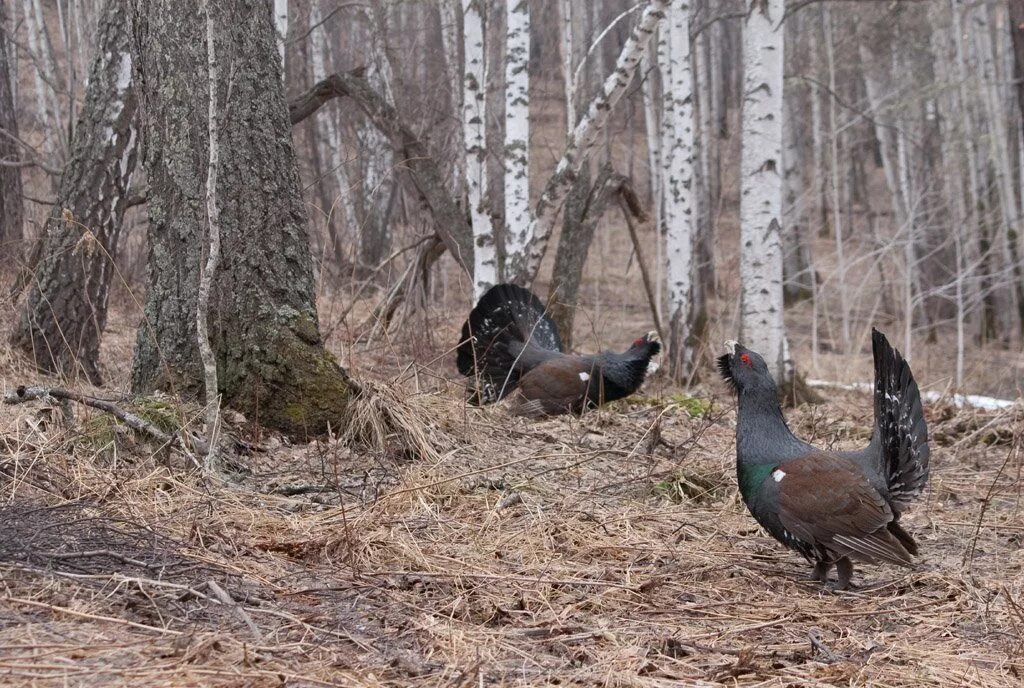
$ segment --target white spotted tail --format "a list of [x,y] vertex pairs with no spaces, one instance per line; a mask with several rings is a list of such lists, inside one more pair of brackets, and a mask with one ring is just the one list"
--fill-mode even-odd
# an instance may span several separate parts
[[880,471],[886,482],[890,501],[903,505],[919,495],[927,480],[929,472],[929,455],[928,434],[919,390],[908,363],[889,343],[883,334],[873,328],[872,341],[875,372],[874,401],[875,425],[868,453],[873,453],[879,462]]

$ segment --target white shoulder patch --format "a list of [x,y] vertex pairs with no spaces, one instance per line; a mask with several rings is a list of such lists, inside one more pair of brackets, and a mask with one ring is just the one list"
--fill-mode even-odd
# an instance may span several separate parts
[[786,473],[780,469],[777,469],[771,474],[773,479],[777,482],[781,482],[786,475]]
[[579,377],[582,381],[587,382],[590,378],[590,374],[586,372],[579,372]]

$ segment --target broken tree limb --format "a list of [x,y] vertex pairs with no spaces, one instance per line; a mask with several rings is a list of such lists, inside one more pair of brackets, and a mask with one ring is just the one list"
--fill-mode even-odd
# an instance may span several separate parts
[[435,159],[419,136],[403,122],[397,110],[375,91],[363,76],[361,70],[330,75],[293,100],[289,106],[291,121],[293,125],[307,118],[332,99],[342,97],[351,97],[376,127],[391,139],[395,152],[409,171],[411,180],[434,219],[434,229],[446,248],[466,273],[472,276],[473,254],[472,233],[466,212],[453,199]]
[[15,405],[37,400],[53,399],[63,403],[72,401],[110,413],[135,431],[151,437],[162,444],[180,449],[192,458],[193,452],[204,455],[209,451],[205,441],[190,434],[177,431],[170,433],[164,431],[137,415],[122,408],[113,402],[88,396],[74,391],[56,387],[52,388],[19,386],[15,391],[7,393],[4,397],[4,404]]
[[633,216],[641,221],[645,221],[645,216],[639,204],[639,200],[632,188],[624,188],[618,200],[631,238],[647,296],[656,330],[662,342],[666,341],[658,311],[658,304],[650,275],[641,250],[641,244],[633,220]]
[[222,604],[232,609],[239,618],[248,628],[253,636],[258,642],[262,642],[263,636],[260,630],[246,610],[233,599],[228,592],[213,580],[207,580],[207,587]]
[[621,97],[632,80],[646,45],[666,15],[670,0],[651,0],[644,10],[636,26],[623,47],[612,73],[606,79],[600,92],[591,102],[587,111],[570,136],[563,154],[537,202],[527,234],[527,248],[525,261],[520,265],[514,265],[511,270],[516,282],[528,286],[535,278],[550,241],[557,213],[570,189],[582,163],[588,158],[599,136],[606,126],[611,110]]

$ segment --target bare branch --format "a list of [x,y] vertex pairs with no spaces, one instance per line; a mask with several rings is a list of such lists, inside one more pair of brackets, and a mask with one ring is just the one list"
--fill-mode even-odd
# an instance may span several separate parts
[[351,97],[380,131],[390,138],[397,154],[402,157],[415,186],[434,217],[435,230],[447,249],[467,274],[471,274],[473,250],[471,232],[466,214],[453,199],[436,161],[418,135],[403,122],[397,110],[378,94],[362,76],[363,68],[346,73],[337,73],[329,76],[316,84],[305,93],[292,100],[289,107],[291,121],[293,125],[307,118],[332,99],[342,97]]

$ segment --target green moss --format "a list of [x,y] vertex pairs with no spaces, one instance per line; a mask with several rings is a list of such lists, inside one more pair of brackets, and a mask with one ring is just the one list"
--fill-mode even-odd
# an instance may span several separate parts
[[[101,411],[94,411],[92,415],[81,423],[78,429],[78,438],[79,444],[96,451],[108,449],[119,441],[126,434],[130,434],[139,441],[152,441],[151,436],[133,430],[111,414]],[[178,431],[181,426],[182,410],[168,398],[154,397],[139,397],[127,402],[119,404],[123,410],[136,415],[161,430],[169,434]]]
[[711,400],[703,399],[679,393],[668,396],[672,403],[677,404],[691,416],[695,418],[702,417],[711,411],[712,405]]
[[680,393],[658,397],[648,397],[641,395],[632,395],[623,401],[628,404],[653,406],[677,405],[690,416],[696,418],[702,417],[712,409],[712,401]]
[[674,477],[657,482],[653,488],[654,493],[664,497],[676,503],[684,503],[689,502],[701,504],[711,502],[717,498],[723,487],[722,481],[714,476],[693,472],[684,471]]
[[166,433],[174,432],[180,429],[181,412],[167,399],[152,397],[143,397],[135,400],[133,411],[140,417]]
[[318,344],[320,341],[320,335],[316,321],[309,314],[303,313],[296,313],[292,320],[291,327],[297,336],[304,342],[311,344]]
[[229,374],[220,376],[222,381],[229,380],[239,381],[238,389],[227,392],[227,402],[264,426],[279,430],[294,438],[304,439],[325,434],[330,429],[341,429],[347,404],[353,392],[353,385],[333,355],[317,343],[319,336],[315,321],[295,311],[289,327],[282,327],[279,336],[259,351],[249,350],[250,359],[237,361]]
[[100,451],[110,447],[117,441],[117,434],[115,429],[116,419],[110,414],[99,412],[80,424],[78,430],[78,444],[94,451]]

